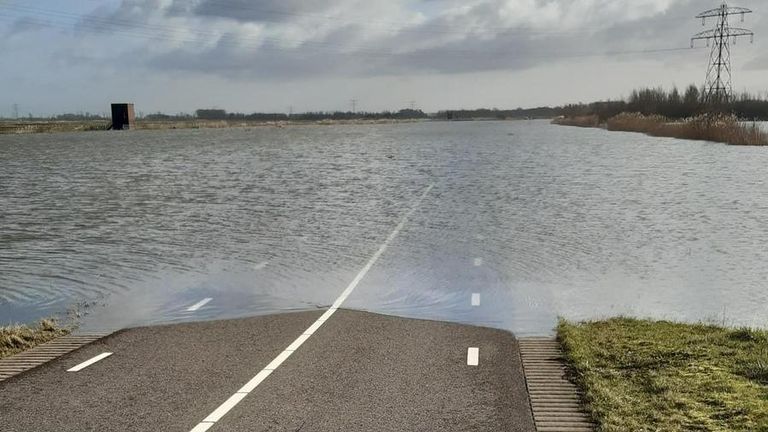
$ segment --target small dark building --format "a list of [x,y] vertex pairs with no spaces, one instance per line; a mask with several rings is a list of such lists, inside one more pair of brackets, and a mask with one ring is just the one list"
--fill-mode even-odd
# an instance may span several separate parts
[[126,130],[135,129],[136,124],[134,108],[134,104],[130,103],[115,103],[111,105],[112,119],[112,130]]

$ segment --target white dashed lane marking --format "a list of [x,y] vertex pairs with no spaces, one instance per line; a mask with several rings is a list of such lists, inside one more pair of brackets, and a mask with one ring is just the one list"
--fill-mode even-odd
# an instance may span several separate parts
[[196,311],[198,310],[212,300],[212,298],[206,298],[187,308],[187,311]]
[[469,349],[468,347],[467,358],[467,365],[472,366],[478,366],[479,364],[479,348],[475,347],[470,347]]
[[105,352],[98,355],[67,370],[67,372],[77,372],[113,354],[112,352]]

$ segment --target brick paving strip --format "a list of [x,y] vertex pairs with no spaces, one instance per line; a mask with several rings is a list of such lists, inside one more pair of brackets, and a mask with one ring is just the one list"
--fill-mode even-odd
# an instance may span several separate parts
[[565,361],[559,344],[554,338],[520,338],[519,343],[520,351],[536,427],[538,432],[591,432],[595,431],[595,425],[586,413],[583,408],[581,395],[576,386],[567,379]]
[[26,371],[37,367],[95,341],[105,337],[108,333],[90,333],[84,334],[66,335],[27,350],[4,359],[0,359],[0,382]]

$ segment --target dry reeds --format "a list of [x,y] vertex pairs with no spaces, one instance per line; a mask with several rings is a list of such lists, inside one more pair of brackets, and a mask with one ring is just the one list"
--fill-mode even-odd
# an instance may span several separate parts
[[559,117],[553,120],[552,123],[555,124],[567,126],[586,127],[600,127],[600,118],[596,115],[585,115],[583,116],[579,116]]
[[69,333],[70,329],[66,327],[61,327],[53,319],[43,319],[33,326],[19,325],[6,326],[0,327],[0,358],[6,357],[33,347]]
[[768,145],[768,134],[760,129],[756,124],[746,124],[742,122],[734,115],[714,113],[702,115],[680,121],[671,121],[663,116],[634,113],[623,113],[607,120],[607,130],[618,131],[643,132],[650,135],[695,140],[702,140],[725,143],[732,145]]

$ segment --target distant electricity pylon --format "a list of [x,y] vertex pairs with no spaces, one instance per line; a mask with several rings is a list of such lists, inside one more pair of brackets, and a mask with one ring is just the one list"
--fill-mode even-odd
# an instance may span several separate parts
[[707,102],[716,103],[729,101],[733,94],[730,54],[731,42],[735,45],[737,37],[750,36],[752,43],[754,39],[754,34],[751,30],[729,26],[729,15],[740,15],[743,23],[745,14],[752,13],[750,9],[738,7],[730,7],[724,2],[720,7],[702,12],[695,17],[702,19],[702,25],[706,25],[706,19],[710,17],[717,17],[717,22],[714,29],[701,32],[693,36],[691,40],[692,48],[697,40],[706,40],[708,46],[712,40],[712,46],[708,68],[705,89],[705,98]]
[[352,112],[354,115],[357,111],[357,106],[358,100],[356,99],[352,99],[350,100]]

